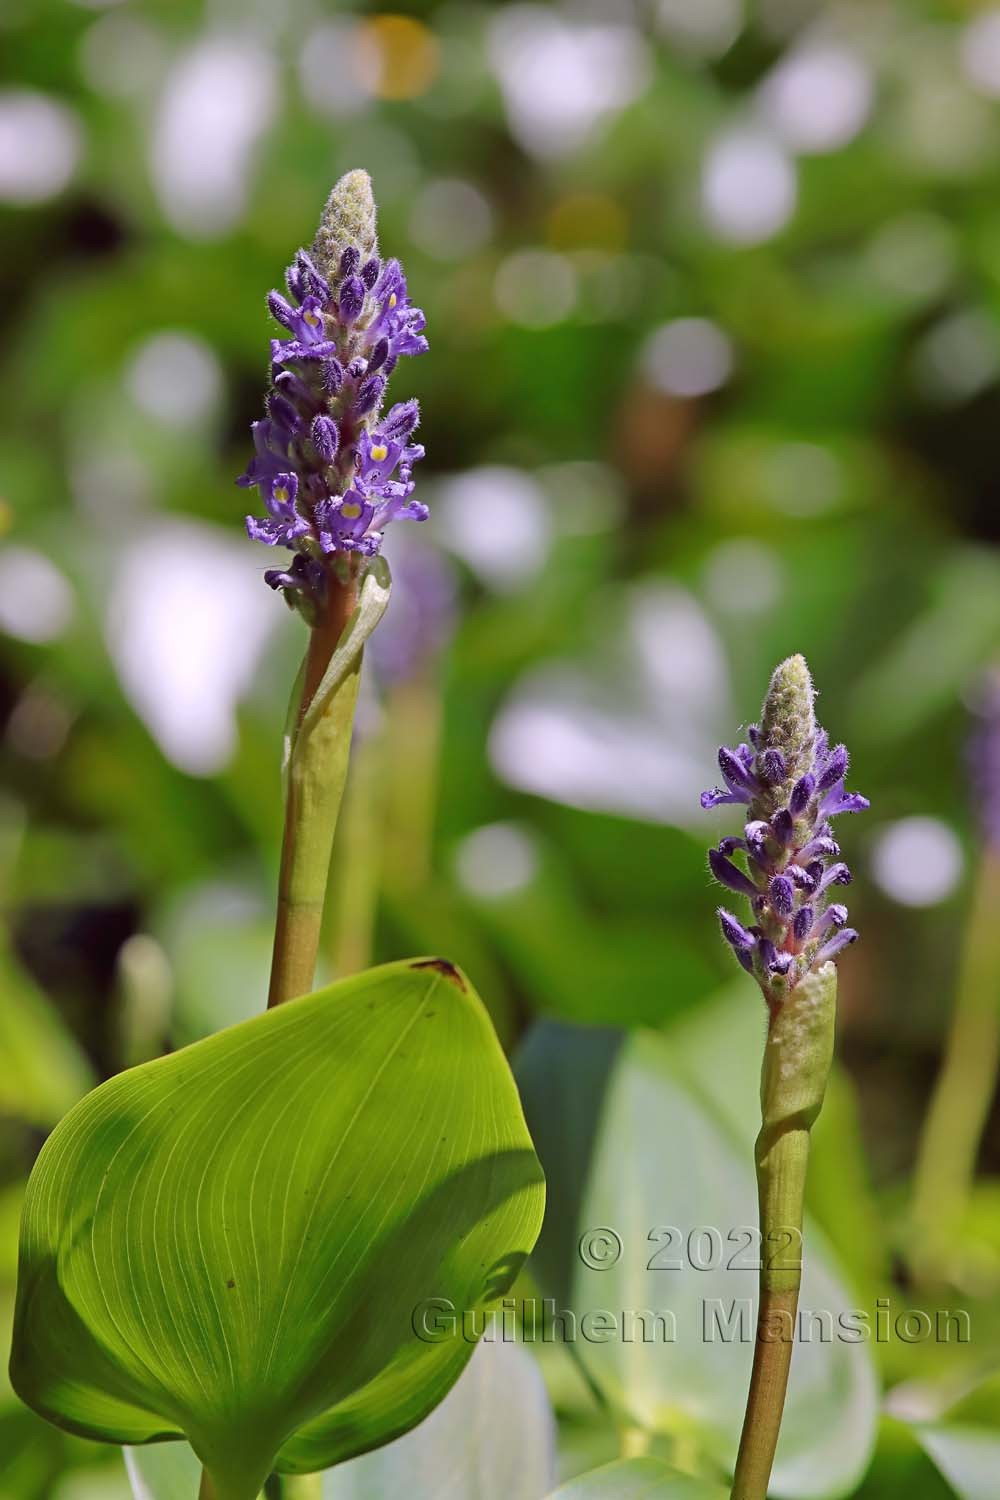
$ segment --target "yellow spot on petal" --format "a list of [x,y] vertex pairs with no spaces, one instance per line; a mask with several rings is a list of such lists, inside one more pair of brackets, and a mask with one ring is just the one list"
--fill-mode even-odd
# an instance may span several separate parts
[[371,458],[377,462],[380,462],[386,458],[388,450],[386,445],[381,444],[371,446]]
[[361,506],[353,502],[345,503],[341,508],[341,514],[346,518],[352,520],[358,518],[361,514]]
[[398,299],[396,293],[391,293],[388,304],[391,310],[393,308],[397,305]]
[[318,326],[320,322],[319,316],[314,312],[310,311],[304,315],[304,320],[309,326],[314,327]]
[[273,493],[273,497],[277,502],[282,503],[286,502],[289,497],[289,493],[286,487],[282,486],[277,486]]

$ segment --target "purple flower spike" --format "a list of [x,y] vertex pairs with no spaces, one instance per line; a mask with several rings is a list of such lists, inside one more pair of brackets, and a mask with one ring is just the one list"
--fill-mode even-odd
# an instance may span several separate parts
[[270,546],[286,546],[294,554],[288,568],[269,569],[265,580],[312,622],[327,592],[334,567],[343,575],[344,559],[368,559],[380,551],[385,527],[393,520],[424,520],[428,508],[414,498],[413,469],[424,449],[408,442],[420,418],[416,401],[397,403],[378,426],[388,375],[402,356],[425,351],[424,314],[409,302],[405,277],[397,260],[383,265],[378,255],[374,203],[367,173],[350,172],[334,186],[310,253],[300,249],[286,274],[288,297],[272,290],[266,303],[283,336],[271,339],[271,383],[265,419],[253,425],[254,455],[238,484],[259,488],[266,515],[246,519],[250,536]]
[[[868,806],[867,799],[844,788],[849,756],[842,744],[830,749],[826,734],[815,722],[812,682],[803,658],[796,656],[782,663],[773,675],[759,723],[748,728],[749,744],[718,752],[725,787],[702,794],[703,808],[738,803],[747,805],[743,839],[729,834],[708,854],[712,873],[720,883],[750,900],[754,926],[746,929],[729,912],[719,911],[723,933],[743,967],[754,974],[772,1010],[785,1003],[804,974],[833,958],[858,936],[847,925],[847,908],[829,900],[834,888],[850,883],[851,873],[830,833],[829,818],[841,812],[859,811]],[[749,859],[747,875],[729,857],[742,847]]]
[[712,872],[719,883],[736,892],[753,897],[758,894],[757,889],[746,875],[741,871],[726,857],[715,848],[709,851],[709,861]]

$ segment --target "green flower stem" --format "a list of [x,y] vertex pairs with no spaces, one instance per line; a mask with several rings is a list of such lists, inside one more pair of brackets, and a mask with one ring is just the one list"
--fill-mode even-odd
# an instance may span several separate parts
[[351,669],[334,691],[320,718],[304,733],[303,723],[357,602],[357,584],[354,578],[338,588],[331,588],[325,612],[312,628],[304,669],[287,771],[285,819],[268,1008],[311,991],[318,952],[334,832],[347,773],[351,734],[361,668],[361,649]]
[[328,952],[333,975],[340,978],[359,972],[371,964],[381,864],[381,843],[378,835],[380,771],[384,759],[379,736],[364,739],[355,748],[335,841],[328,912]]
[[829,963],[818,971],[807,974],[783,1001],[772,1007],[763,1064],[761,1086],[762,1125],[755,1149],[762,1245],[758,1318],[750,1388],[731,1495],[733,1500],[765,1500],[781,1423],[792,1353],[801,1275],[802,1218],[811,1127],[820,1112],[833,1055],[836,1000],[836,969]]
[[1000,1047],[1000,949],[996,915],[1000,909],[1000,856],[987,850],[981,862],[965,934],[957,996],[943,1062],[924,1127],[916,1168],[912,1216],[913,1242],[911,1254],[914,1265],[922,1275],[933,1276],[943,1273],[969,1199],[980,1141],[996,1087]]

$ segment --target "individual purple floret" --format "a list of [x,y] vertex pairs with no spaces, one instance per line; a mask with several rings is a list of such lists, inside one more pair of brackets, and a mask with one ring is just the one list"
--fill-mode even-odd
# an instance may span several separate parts
[[[721,884],[750,900],[753,921],[746,927],[724,907],[718,911],[722,933],[741,965],[757,979],[770,1006],[779,1004],[804,974],[830,960],[858,937],[847,924],[847,908],[829,898],[852,877],[831,834],[829,818],[869,807],[867,798],[844,790],[849,758],[844,745],[830,747],[825,732],[815,724],[813,684],[803,656],[792,656],[775,669],[764,704],[760,724],[748,729],[748,742],[718,751],[723,786],[701,794],[702,808],[739,804],[747,808],[743,838],[727,834],[709,854],[710,871]],[[998,694],[996,740],[996,813],[1000,824],[1000,698]],[[743,855],[743,867],[732,859],[738,850]]]
[[342,573],[352,559],[368,558],[380,551],[385,526],[397,519],[425,520],[428,507],[413,499],[413,466],[424,456],[424,447],[410,440],[420,418],[413,399],[383,410],[387,380],[400,357],[425,352],[424,314],[409,303],[405,277],[397,260],[382,263],[377,254],[374,202],[367,173],[355,171],[342,178],[331,193],[311,254],[301,249],[286,273],[287,297],[274,290],[268,296],[268,309],[286,337],[271,339],[271,386],[264,418],[253,424],[254,454],[238,485],[258,488],[267,516],[247,516],[247,530],[252,539],[293,550],[289,567],[268,569],[264,579],[311,620],[325,595],[330,568]]

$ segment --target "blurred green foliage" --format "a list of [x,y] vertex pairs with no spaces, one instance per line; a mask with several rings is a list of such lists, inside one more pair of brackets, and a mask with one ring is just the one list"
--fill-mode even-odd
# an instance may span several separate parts
[[[1000,531],[995,443],[1000,399],[1000,19],[974,0],[855,5],[793,0],[527,5],[411,4],[390,15],[373,6],[185,0],[7,0],[0,12],[0,362],[0,867],[7,927],[0,994],[0,1308],[11,1301],[17,1203],[41,1136],[90,1080],[252,1013],[262,1005],[280,824],[280,731],[302,636],[259,579],[265,559],[241,537],[247,428],[260,409],[268,332],[262,298],[312,228],[332,178],[355,165],[373,173],[384,249],[401,257],[429,324],[432,352],[396,377],[422,401],[427,541],[451,558],[462,600],[451,645],[406,686],[370,677],[364,752],[377,760],[368,844],[338,851],[375,907],[346,950],[340,898],[331,907],[330,955],[444,950],[468,968],[513,1050],[536,1020],[660,1029],[693,1079],[663,1106],[692,1111],[694,1146],[748,1129],[762,1025],[753,1001],[692,1051],[732,975],[715,933],[703,849],[723,820],[697,812],[697,788],[714,780],[714,747],[755,712],[773,661],[801,649],[821,686],[820,717],[852,746],[854,778],[873,810],[840,832],[856,874],[850,907],[864,939],[842,963],[841,1071],[816,1135],[811,1209],[843,1279],[863,1303],[969,1310],[972,1342],[872,1345],[889,1411],[859,1497],[984,1496],[980,1457],[995,1475],[1000,1403],[988,1382],[972,1415],[962,1405],[1000,1362],[1000,1133],[994,1100],[960,1251],[929,1283],[914,1280],[909,1184],[949,1019],[971,888],[984,855],[963,754],[978,673],[1000,655]],[[0,1497],[15,1500],[129,1494],[118,1455],[49,1430],[0,1386]],[[566,1476],[616,1455],[615,1424],[584,1385],[561,1378],[546,1357]],[[688,1184],[700,1223],[730,1227],[720,1178]],[[686,1464],[674,1408],[647,1417],[671,1461]],[[407,536],[386,548],[403,589]],[[680,1213],[661,1201],[648,1228]]]

